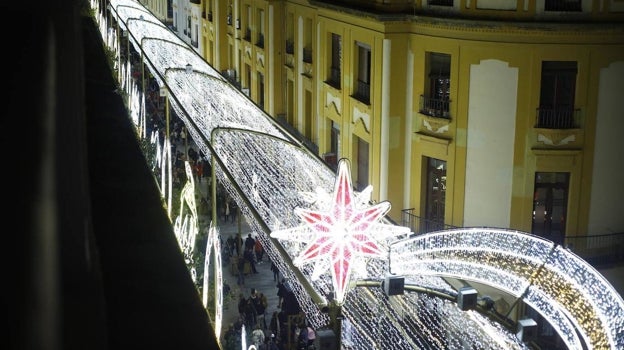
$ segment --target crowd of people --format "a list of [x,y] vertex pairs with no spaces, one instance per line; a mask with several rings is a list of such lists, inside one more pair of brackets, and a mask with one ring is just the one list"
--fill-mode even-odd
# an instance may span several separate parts
[[[249,346],[252,342],[258,350],[309,350],[314,349],[315,332],[306,322],[302,322],[303,317],[297,300],[286,279],[282,277],[276,264],[271,261],[265,253],[261,241],[249,233],[244,239],[238,235],[232,235],[225,240],[224,257],[231,261],[232,273],[237,276],[237,283],[241,291],[248,290],[251,292],[247,297],[243,291],[238,295],[238,319],[225,332],[224,339],[225,349],[239,349],[241,332],[244,324]],[[277,309],[269,314],[267,298],[265,294],[253,287],[247,289],[244,276],[259,273],[256,265],[264,263],[267,259],[270,264],[271,275],[258,277],[263,278],[272,278],[275,283],[278,300]]]

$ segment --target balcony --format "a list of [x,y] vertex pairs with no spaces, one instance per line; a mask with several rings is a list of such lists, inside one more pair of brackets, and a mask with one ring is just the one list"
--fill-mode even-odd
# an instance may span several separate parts
[[[624,265],[624,232],[608,234],[596,235],[568,236],[564,236],[564,246],[589,263],[596,268],[600,269]],[[418,235],[425,234],[431,232],[459,228],[455,226],[449,225],[420,217],[414,214],[414,208],[401,210],[401,225],[410,228],[413,234]]]
[[418,235],[441,230],[453,229],[458,227],[446,224],[432,220],[423,218],[415,215],[414,212],[414,207],[409,209],[403,209],[401,212],[401,225],[404,226],[409,227],[413,233]]
[[453,5],[453,0],[428,0],[427,3],[429,5],[439,6],[443,6],[452,7]]
[[261,33],[259,33],[258,36],[256,43],[256,46],[260,48],[264,48],[264,35]]
[[361,102],[364,103],[368,105],[370,104],[370,84],[367,82],[363,82],[365,81],[358,80],[356,84],[356,93],[352,96]]
[[544,6],[544,10],[547,11],[570,12],[582,12],[582,7],[581,0],[545,0]]
[[286,54],[294,55],[294,42],[291,40],[286,40]]
[[559,107],[554,107],[556,108],[548,107],[540,107],[536,109],[536,128],[551,129],[573,129],[580,128],[580,110],[569,107]]
[[420,103],[419,112],[428,116],[440,118],[450,119],[450,114],[449,110],[450,100],[445,98],[437,98],[427,97],[421,94],[420,99]]
[[313,62],[312,57],[312,49],[310,48],[304,48],[303,51],[303,62],[305,63],[309,63],[311,64]]
[[339,68],[331,67],[330,70],[330,76],[326,83],[339,90],[341,89],[341,72]]
[[228,26],[229,24],[231,27],[232,23],[232,15],[230,14],[228,14],[226,18],[226,22]]

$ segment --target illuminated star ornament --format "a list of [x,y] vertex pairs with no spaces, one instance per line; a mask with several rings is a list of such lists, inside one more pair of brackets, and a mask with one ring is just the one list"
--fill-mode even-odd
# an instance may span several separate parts
[[[383,202],[373,205],[368,204],[372,188],[368,187],[358,196],[353,191],[347,159],[341,159],[338,165],[337,177],[334,188],[333,198],[324,196],[330,200],[325,199],[321,190],[317,190],[317,202],[321,210],[310,210],[296,207],[295,212],[304,222],[305,226],[273,232],[270,237],[289,240],[302,240],[305,236],[307,244],[294,261],[294,265],[298,267],[311,263],[315,263],[314,279],[329,269],[331,273],[334,290],[334,300],[339,304],[343,303],[354,267],[363,263],[365,258],[387,258],[387,249],[383,241],[389,236],[395,236],[409,233],[409,228],[378,223],[391,208],[390,202]],[[310,241],[310,232],[314,235]]]

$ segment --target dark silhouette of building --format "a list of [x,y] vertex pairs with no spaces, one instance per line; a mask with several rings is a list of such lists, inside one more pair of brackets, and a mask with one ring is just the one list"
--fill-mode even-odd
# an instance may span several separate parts
[[185,264],[154,180],[147,166],[107,61],[108,56],[86,0],[52,1],[3,5],[5,15],[17,21],[5,21],[3,25],[7,43],[4,52],[5,94],[4,137],[7,154],[4,167],[7,171],[6,207],[11,210],[5,216],[5,270],[9,275],[8,295],[4,298],[10,349],[217,349],[218,345],[208,317]]

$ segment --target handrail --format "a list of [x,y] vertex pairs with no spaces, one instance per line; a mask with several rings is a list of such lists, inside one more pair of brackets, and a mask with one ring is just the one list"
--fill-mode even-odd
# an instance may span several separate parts
[[[616,233],[593,235],[592,234],[568,236],[564,236],[564,246],[571,251],[595,267],[605,267],[624,264],[624,232]],[[413,213],[414,208],[401,209],[401,224],[410,228],[413,234],[418,235],[436,231],[456,228],[460,228],[455,226],[420,217]]]

